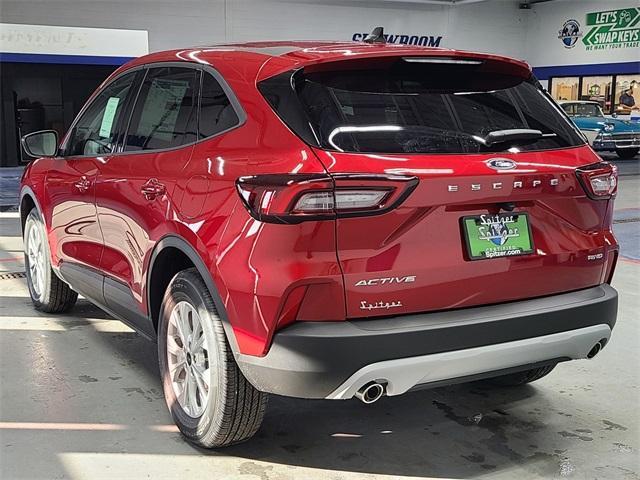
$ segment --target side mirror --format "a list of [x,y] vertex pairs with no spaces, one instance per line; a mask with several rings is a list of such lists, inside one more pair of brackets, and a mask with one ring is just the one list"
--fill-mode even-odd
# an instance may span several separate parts
[[33,157],[51,157],[56,156],[58,149],[58,135],[56,131],[52,130],[42,130],[24,135],[21,140],[23,147],[27,154]]

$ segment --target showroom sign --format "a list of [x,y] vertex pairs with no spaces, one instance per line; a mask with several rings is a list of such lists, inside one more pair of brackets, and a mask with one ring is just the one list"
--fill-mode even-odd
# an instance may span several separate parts
[[579,22],[574,19],[567,20],[557,35],[566,48],[572,48],[581,40],[587,51],[604,50],[620,48],[640,48],[640,8],[633,7],[622,9],[594,12],[586,14],[585,31],[583,31]]
[[614,48],[636,48],[640,46],[640,8],[628,8],[624,9],[591,13],[587,14],[586,21],[586,25],[590,28],[581,40],[585,45],[587,50],[605,49]]
[[[416,35],[400,34],[383,34],[386,42],[389,43],[426,46],[431,47],[439,47],[443,37],[441,36],[430,36],[424,35],[420,36]],[[369,33],[354,33],[352,37],[352,41],[361,41],[369,35]]]
[[137,57],[148,53],[148,31],[136,30],[72,27],[0,23],[0,52],[6,54],[28,54],[97,56],[106,57]]

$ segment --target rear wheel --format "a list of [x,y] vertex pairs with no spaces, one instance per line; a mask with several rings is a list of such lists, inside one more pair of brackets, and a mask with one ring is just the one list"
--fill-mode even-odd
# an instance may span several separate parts
[[486,380],[488,383],[501,386],[517,386],[526,384],[542,378],[550,373],[554,369],[556,365],[548,365],[550,366],[541,367],[505,375],[492,378]]
[[620,159],[631,159],[637,155],[640,150],[640,149],[636,148],[629,148],[627,149],[616,149],[616,153]]
[[77,293],[71,289],[69,285],[60,279],[51,268],[50,255],[44,224],[36,209],[32,209],[29,213],[25,223],[23,240],[27,283],[32,301],[36,309],[48,313],[59,313],[67,311],[76,303]]
[[220,447],[239,443],[252,437],[260,427],[266,410],[267,395],[255,389],[245,378],[239,370],[225,336],[223,326],[207,287],[195,268],[179,273],[173,278],[165,294],[161,308],[159,323],[159,360],[165,398],[174,420],[184,436],[193,443],[206,448]]

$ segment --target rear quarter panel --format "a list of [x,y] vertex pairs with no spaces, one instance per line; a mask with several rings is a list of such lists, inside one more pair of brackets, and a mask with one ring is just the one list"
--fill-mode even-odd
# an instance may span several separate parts
[[[225,307],[241,353],[255,355],[264,354],[283,314],[288,297],[299,288],[296,297],[317,304],[318,308],[306,307],[308,319],[340,320],[345,318],[342,278],[336,255],[335,221],[307,222],[297,225],[278,225],[259,222],[252,218],[241,202],[235,183],[240,176],[280,173],[324,173],[325,169],[312,150],[288,130],[267,104],[253,83],[246,82],[239,66],[231,64],[214,65],[225,77],[246,113],[244,124],[228,132],[196,144],[191,159],[176,183],[175,197],[179,207],[167,216],[176,233],[190,241],[208,267]],[[295,307],[305,311],[305,304]]]

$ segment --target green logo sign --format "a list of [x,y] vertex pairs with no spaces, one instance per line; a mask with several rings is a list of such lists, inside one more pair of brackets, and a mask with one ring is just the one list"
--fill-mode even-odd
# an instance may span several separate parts
[[597,12],[587,14],[586,21],[586,25],[589,30],[582,39],[587,51],[594,50],[621,48],[637,48],[640,44],[640,8],[627,8],[623,9]]

